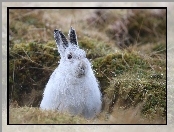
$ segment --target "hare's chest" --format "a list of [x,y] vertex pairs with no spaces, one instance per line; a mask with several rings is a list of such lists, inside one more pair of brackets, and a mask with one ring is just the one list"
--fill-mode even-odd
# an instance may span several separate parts
[[84,87],[82,86],[84,85],[78,85],[80,86],[74,85],[69,85],[69,87],[68,87],[63,91],[59,92],[63,94],[61,95],[63,100],[66,102],[76,103],[85,102],[87,97],[85,96],[88,95],[89,95],[89,89],[88,89]]

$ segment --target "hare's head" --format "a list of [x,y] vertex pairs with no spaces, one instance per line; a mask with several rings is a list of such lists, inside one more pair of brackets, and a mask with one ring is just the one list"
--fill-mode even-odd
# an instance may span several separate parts
[[80,49],[78,45],[77,36],[75,31],[71,26],[69,33],[69,41],[68,41],[63,33],[59,30],[54,30],[54,37],[58,48],[58,52],[59,52],[61,57],[60,64],[68,74],[72,74],[74,76],[79,78],[87,74],[88,69],[90,66],[90,64],[86,57],[86,54],[84,50]]

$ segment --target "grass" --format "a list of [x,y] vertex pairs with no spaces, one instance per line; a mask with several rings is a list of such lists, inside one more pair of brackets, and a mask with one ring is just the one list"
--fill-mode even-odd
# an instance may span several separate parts
[[12,123],[19,124],[82,124],[80,123],[84,124],[88,123],[88,121],[81,117],[81,118],[77,116],[72,116],[68,114],[64,113],[59,113],[55,111],[41,111],[39,108],[29,107],[24,106],[26,107],[14,108],[10,108],[10,120],[9,124],[14,124]]
[[[11,107],[10,108],[10,123],[46,123],[51,124],[68,123],[72,124],[81,123],[112,123],[131,124],[135,123],[139,124],[148,123],[156,124],[165,123],[166,119],[166,38],[165,34],[166,30],[164,17],[165,15],[162,10],[161,16],[155,16],[152,12],[143,10],[134,10],[131,12],[135,15],[130,14],[131,10],[118,11],[112,10],[91,10],[90,13],[86,10],[71,10],[71,12],[64,10],[18,10],[10,10],[10,29],[9,62],[9,93]],[[73,117],[69,115],[55,112],[44,112],[39,110],[38,107],[42,98],[44,88],[51,74],[57,66],[60,58],[53,38],[52,31],[60,26],[63,31],[68,31],[69,26],[63,26],[70,23],[76,29],[78,37],[79,46],[85,50],[87,54],[87,58],[92,62],[93,67],[96,76],[99,81],[103,98],[103,106],[101,114],[94,120],[89,121],[89,122],[81,117]],[[114,26],[117,23],[123,22],[123,18],[125,15],[130,22],[118,33],[123,34],[121,44],[127,46],[118,46],[118,38],[113,36],[113,35],[123,27]],[[128,34],[132,35],[133,41],[129,38]],[[126,41],[130,41],[130,45],[126,45]],[[16,100],[17,106],[13,105]],[[150,16],[152,16],[148,19],[143,19]],[[79,14],[84,17],[79,17]],[[23,13],[19,15],[20,11]],[[155,20],[156,25],[153,24]],[[149,28],[154,30],[148,30]],[[143,34],[148,34],[147,36]]]
[[67,113],[59,113],[55,111],[43,111],[36,107],[30,107],[22,106],[24,107],[14,106],[14,104],[13,102],[13,106],[10,106],[9,124],[165,124],[165,120],[162,119],[158,117],[156,117],[153,119],[142,118],[142,117],[139,110],[141,106],[138,106],[134,108],[132,107],[128,109],[125,109],[116,105],[113,110],[112,114],[109,114],[103,111],[97,117],[93,119],[85,119],[79,115],[80,116],[74,116],[70,115]]

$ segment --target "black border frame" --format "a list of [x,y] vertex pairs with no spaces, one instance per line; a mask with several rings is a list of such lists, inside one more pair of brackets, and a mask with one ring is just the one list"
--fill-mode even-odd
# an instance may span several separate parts
[[[9,75],[9,34],[8,36],[9,32],[9,9],[166,9],[166,50],[167,48],[167,7],[7,7],[7,76]],[[167,125],[167,49],[166,52],[166,124],[9,124],[9,91],[8,86],[9,82],[9,78],[7,77],[7,125]]]

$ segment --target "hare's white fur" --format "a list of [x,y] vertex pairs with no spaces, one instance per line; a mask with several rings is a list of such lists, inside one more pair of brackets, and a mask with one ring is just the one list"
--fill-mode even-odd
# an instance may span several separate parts
[[101,93],[99,87],[99,86],[95,77],[90,63],[86,57],[85,51],[79,48],[78,45],[77,38],[75,32],[75,30],[71,27],[69,34],[70,39],[69,43],[61,31],[57,30],[56,29],[54,33],[59,52],[61,57],[59,66],[57,67],[50,77],[49,81],[48,82],[44,91],[43,98],[40,105],[41,109],[52,110],[57,110],[60,112],[67,112],[73,115],[82,115],[86,118],[92,118],[96,116],[100,111],[102,102],[101,101]]

